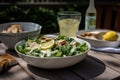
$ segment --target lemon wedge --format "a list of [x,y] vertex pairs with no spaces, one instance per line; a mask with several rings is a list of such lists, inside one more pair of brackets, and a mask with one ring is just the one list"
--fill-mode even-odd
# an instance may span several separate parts
[[41,44],[40,48],[43,49],[49,49],[54,46],[55,41],[53,40],[55,39],[51,39],[50,41],[45,42]]
[[118,36],[117,32],[113,31],[109,31],[107,32],[103,35],[103,39],[109,41],[117,41],[118,37]]

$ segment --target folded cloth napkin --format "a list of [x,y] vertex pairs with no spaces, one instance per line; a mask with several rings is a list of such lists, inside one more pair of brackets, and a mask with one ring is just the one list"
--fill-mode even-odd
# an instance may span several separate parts
[[99,51],[104,52],[116,53],[120,53],[120,47],[113,48],[111,47],[107,47],[97,48],[91,47],[91,50]]
[[5,54],[5,53],[8,48],[2,43],[0,43],[0,55]]

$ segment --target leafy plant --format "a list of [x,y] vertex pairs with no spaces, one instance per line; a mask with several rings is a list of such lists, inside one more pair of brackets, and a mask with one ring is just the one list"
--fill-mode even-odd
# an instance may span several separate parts
[[59,27],[57,21],[57,13],[58,11],[71,10],[73,11],[76,10],[77,6],[75,5],[68,6],[64,7],[59,7],[61,8],[54,7],[50,9],[49,7],[34,6],[30,5],[32,6],[25,6],[21,5],[21,7],[19,4],[19,7],[16,3],[15,5],[11,5],[5,6],[0,7],[0,23],[13,22],[32,22],[40,24],[42,26],[42,30],[41,32],[42,34],[55,33],[59,31]]

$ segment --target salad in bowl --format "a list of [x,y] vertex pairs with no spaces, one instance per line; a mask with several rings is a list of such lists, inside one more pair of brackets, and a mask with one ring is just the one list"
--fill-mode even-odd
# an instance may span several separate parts
[[77,63],[86,57],[87,53],[90,49],[90,44],[87,42],[81,39],[75,38],[64,36],[57,36],[53,38],[54,37],[50,37],[42,36],[40,37],[38,37],[33,39],[29,39],[25,41],[21,41],[16,44],[15,49],[21,58],[23,58],[25,61],[34,66],[42,68],[61,68],[65,67],[70,66]]

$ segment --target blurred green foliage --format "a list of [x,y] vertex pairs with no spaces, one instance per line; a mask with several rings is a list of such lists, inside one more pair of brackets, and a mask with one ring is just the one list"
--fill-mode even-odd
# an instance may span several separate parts
[[57,12],[60,11],[69,10],[69,11],[73,10],[71,11],[77,10],[78,6],[76,5],[72,5],[65,7],[57,8],[56,6],[54,9],[52,8],[37,6],[24,6],[20,5],[22,6],[18,5],[20,6],[16,5],[10,5],[8,6],[4,6],[0,7],[0,23],[13,22],[32,22],[40,24],[42,26],[42,30],[41,32],[42,34],[55,33],[59,31],[59,27],[57,21]]

